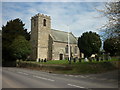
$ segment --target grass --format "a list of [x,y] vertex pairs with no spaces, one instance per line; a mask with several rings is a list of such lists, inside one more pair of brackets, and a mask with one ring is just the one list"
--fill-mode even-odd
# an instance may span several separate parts
[[[50,64],[63,65],[69,65],[69,61],[67,60],[48,60],[47,62],[43,62],[29,61],[24,61],[27,62],[37,64]],[[92,60],[92,62],[88,62],[90,61],[86,62],[85,62],[83,58],[80,63],[78,60],[74,63],[72,59],[71,61],[71,64],[76,64],[74,65],[79,64],[84,63],[82,64],[87,63],[94,63],[107,62],[116,61],[120,61],[118,58],[114,57],[112,57],[111,60],[104,60],[100,61]]]
[[40,62],[43,64],[61,64],[65,65],[69,63],[68,60],[52,60],[45,62]]
[[116,67],[112,65],[114,64],[109,63],[113,61],[118,61],[118,59],[114,58],[110,59],[112,60],[95,61],[89,62],[84,62],[84,58],[81,62],[77,61],[75,64],[72,60],[72,62],[73,63],[69,64],[68,60],[52,60],[45,62],[28,61],[20,61],[21,65],[20,63],[21,67],[22,67],[35,69],[48,71],[56,73],[72,74],[85,74],[96,73],[100,73],[108,71],[115,70],[116,68]]

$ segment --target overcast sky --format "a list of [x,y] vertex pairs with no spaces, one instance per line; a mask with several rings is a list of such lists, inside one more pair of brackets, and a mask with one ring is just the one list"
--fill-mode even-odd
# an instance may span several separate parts
[[52,28],[53,29],[64,31],[67,31],[68,29],[67,24],[69,27],[69,31],[73,33],[76,36],[80,36],[82,33],[87,31],[91,31],[99,33],[99,28],[106,23],[107,19],[105,17],[101,17],[102,14],[95,9],[96,8],[102,10],[100,9],[104,9],[104,2],[3,2],[2,5],[2,25],[6,25],[6,22],[12,19],[20,18],[25,24],[25,28],[29,31],[31,30],[31,20],[30,22],[31,17],[37,14],[37,13],[41,13],[46,15],[51,16],[51,20]]

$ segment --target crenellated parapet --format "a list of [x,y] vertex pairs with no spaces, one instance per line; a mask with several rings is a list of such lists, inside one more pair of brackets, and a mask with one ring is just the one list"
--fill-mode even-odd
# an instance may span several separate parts
[[34,15],[36,16],[31,17],[31,19],[38,18],[38,17],[42,18],[51,19],[51,17],[43,14],[37,13],[39,14]]

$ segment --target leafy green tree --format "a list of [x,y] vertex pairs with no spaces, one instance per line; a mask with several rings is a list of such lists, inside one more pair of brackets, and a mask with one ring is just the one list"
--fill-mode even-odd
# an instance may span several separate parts
[[19,37],[15,38],[13,42],[10,47],[11,47],[12,53],[15,59],[20,59],[18,60],[23,59],[23,60],[27,59],[27,58],[31,52],[31,49],[29,41],[26,40],[25,37],[21,36],[17,36]]
[[94,32],[93,32],[89,31],[91,32],[86,32],[82,34],[82,36],[78,38],[78,45],[79,49],[83,54],[84,52],[85,57],[89,57],[93,54],[99,53],[101,45],[101,40],[99,35]]
[[10,61],[15,61],[15,59],[12,53],[12,51],[11,47],[10,47],[15,38],[20,35],[25,37],[26,40],[30,40],[30,33],[27,32],[27,29],[24,28],[25,24],[23,24],[23,22],[18,18],[13,20],[8,21],[6,25],[2,27],[2,59],[7,62]]
[[[30,34],[26,31],[28,30],[24,28],[25,24],[23,24],[23,22],[18,18],[13,20],[8,21],[6,25],[2,27],[2,35],[3,39],[6,39],[11,43],[18,35],[21,35],[25,37],[27,39],[25,40],[30,40]],[[3,41],[4,41],[5,40],[3,40]]]
[[108,38],[110,39],[106,39],[104,42],[103,47],[106,53],[110,53],[111,56],[115,56],[120,54],[119,50],[120,52],[120,39],[116,38]]

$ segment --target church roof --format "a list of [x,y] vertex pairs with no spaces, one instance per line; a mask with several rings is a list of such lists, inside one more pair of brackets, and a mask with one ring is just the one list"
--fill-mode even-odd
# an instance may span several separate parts
[[[52,34],[53,41],[62,42],[68,43],[68,32],[61,31],[57,30],[51,29],[51,36]],[[75,44],[77,43],[77,40],[75,36],[70,32],[69,36],[70,42],[70,43]]]

